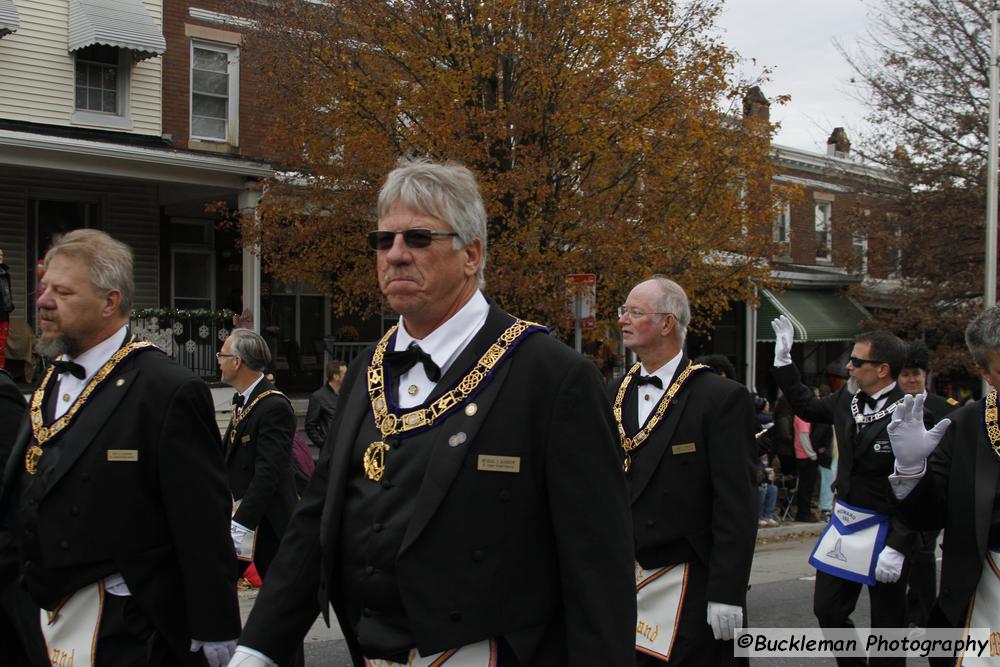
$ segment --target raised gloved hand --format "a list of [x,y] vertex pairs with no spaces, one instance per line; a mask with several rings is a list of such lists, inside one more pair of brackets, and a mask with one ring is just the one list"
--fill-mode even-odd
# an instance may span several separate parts
[[923,395],[912,396],[907,394],[900,406],[895,410],[887,430],[896,460],[896,470],[904,474],[917,474],[923,469],[926,459],[939,443],[950,425],[950,419],[944,418],[928,431],[923,422]]
[[794,329],[790,320],[786,316],[782,315],[770,322],[776,338],[775,342],[774,363],[774,367],[780,367],[792,364],[791,354],[791,350],[794,338]]
[[209,667],[224,667],[229,664],[237,645],[237,641],[235,640],[216,642],[203,642],[192,638],[190,648],[191,652],[203,651]]
[[883,583],[894,583],[900,578],[904,559],[903,554],[889,546],[885,546],[878,556],[875,575],[877,581]]
[[743,621],[743,607],[708,601],[707,607],[707,623],[712,627],[714,639],[727,641],[733,639],[736,629],[742,627]]
[[252,652],[244,647],[238,647],[227,667],[277,667],[277,664],[256,651]]

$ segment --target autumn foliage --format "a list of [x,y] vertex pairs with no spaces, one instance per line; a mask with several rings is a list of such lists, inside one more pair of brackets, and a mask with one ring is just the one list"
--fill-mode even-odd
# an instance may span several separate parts
[[750,278],[766,280],[771,247],[770,124],[742,114],[742,98],[747,85],[732,76],[736,56],[712,34],[719,2],[493,0],[488,2],[339,0],[335,4],[283,0],[268,3],[234,2],[233,11],[258,22],[244,37],[268,84],[263,93],[280,121],[270,139],[285,159],[285,175],[269,183],[257,217],[242,219],[243,237],[259,245],[268,270],[284,281],[305,280],[327,292],[338,313],[372,314],[381,306],[364,233],[377,225],[372,211],[382,179],[402,155],[456,160],[477,173],[490,217],[486,292],[515,314],[558,326],[564,319],[567,273],[597,273],[600,316],[609,321],[634,282],[651,273],[664,273],[686,286],[704,325],[731,301],[748,297]]

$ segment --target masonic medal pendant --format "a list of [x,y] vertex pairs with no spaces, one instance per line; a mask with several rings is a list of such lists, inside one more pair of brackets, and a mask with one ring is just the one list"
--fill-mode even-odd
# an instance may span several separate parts
[[44,452],[42,448],[37,445],[33,445],[27,449],[25,456],[25,469],[28,474],[33,475],[37,474],[38,463]]
[[364,452],[363,461],[363,465],[366,476],[371,480],[377,482],[381,480],[384,474],[385,468],[385,453],[391,448],[384,441],[377,441],[371,443]]

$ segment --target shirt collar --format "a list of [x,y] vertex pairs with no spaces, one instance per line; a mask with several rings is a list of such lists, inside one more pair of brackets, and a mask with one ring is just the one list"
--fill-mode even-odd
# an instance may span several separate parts
[[405,350],[413,341],[417,342],[420,348],[429,355],[444,373],[472,337],[484,324],[489,312],[489,304],[478,289],[471,298],[451,317],[424,338],[419,340],[411,336],[403,325],[404,320],[401,316],[394,346],[395,351]]
[[678,352],[677,355],[670,360],[654,372],[650,373],[643,364],[641,365],[640,372],[645,375],[649,375],[657,377],[661,380],[664,390],[669,386],[678,368],[683,352]]
[[882,389],[870,395],[872,399],[880,400],[883,398],[896,387],[896,382],[894,381]]
[[248,401],[251,394],[256,386],[264,379],[264,375],[262,373],[245,391],[240,393],[244,399],[244,404],[246,405]]
[[89,381],[96,373],[114,354],[124,344],[128,329],[128,325],[123,325],[120,329],[101,342],[74,358],[63,354],[63,358],[73,361],[81,365],[85,369],[86,375],[83,381]]

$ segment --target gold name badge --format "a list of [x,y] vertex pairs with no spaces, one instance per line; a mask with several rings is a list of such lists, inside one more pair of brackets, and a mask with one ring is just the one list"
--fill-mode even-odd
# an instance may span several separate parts
[[696,447],[695,443],[691,442],[692,443],[685,443],[672,446],[672,452],[674,455],[683,454],[693,453],[696,451]]
[[133,462],[138,461],[139,457],[138,454],[138,450],[107,450],[107,461],[112,462]]
[[477,469],[481,471],[487,471],[513,473],[520,473],[520,457],[512,456],[486,455],[479,455],[478,460]]
[[251,436],[249,435],[244,435],[241,439],[241,443],[246,444],[248,444],[251,440]]

